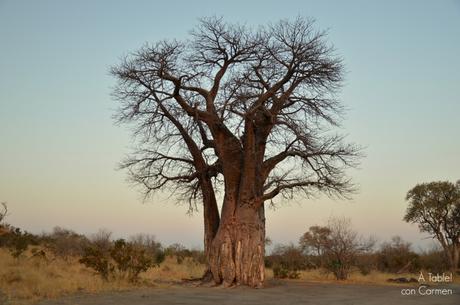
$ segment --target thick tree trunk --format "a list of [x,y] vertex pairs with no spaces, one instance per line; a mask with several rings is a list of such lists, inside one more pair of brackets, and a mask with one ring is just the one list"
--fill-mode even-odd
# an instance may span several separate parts
[[212,243],[212,242],[217,233],[219,226],[220,218],[215,196],[212,186],[211,181],[206,181],[202,183],[203,205],[204,227],[204,242],[205,254],[208,258]]
[[223,175],[225,179],[225,194],[218,231],[213,241],[210,251],[209,262],[213,278],[216,284],[221,284],[225,286],[238,285],[247,285],[253,287],[262,287],[265,279],[264,257],[265,235],[265,214],[262,200],[263,188],[263,180],[260,174],[260,165],[263,160],[263,143],[259,143],[256,138],[255,128],[251,120],[245,120],[245,132],[242,139],[243,148],[239,139],[225,129],[216,128],[213,132],[213,137],[217,144],[218,155],[222,163]]
[[453,247],[452,252],[452,264],[451,266],[452,272],[459,272],[460,270],[460,265],[459,267],[460,259],[460,247],[456,244],[455,244],[451,247]]
[[239,285],[247,285],[253,287],[262,287],[264,282],[265,275],[264,262],[265,219],[263,205],[256,209],[252,206],[237,206],[233,215],[222,216],[221,220],[221,224],[212,245],[210,260],[211,270],[215,284],[223,284],[224,286]]
[[453,273],[457,272],[459,270],[460,256],[460,250],[459,246],[455,244],[451,245],[447,245],[447,243],[444,243],[440,242],[443,247],[445,254],[447,258],[450,269]]
[[210,179],[207,177],[205,177],[200,181],[203,198],[204,230],[204,251],[206,259],[208,265],[203,275],[201,280],[204,282],[208,282],[212,280],[211,268],[209,264],[211,251],[212,243],[217,233],[219,227],[220,217],[216,200],[215,194]]

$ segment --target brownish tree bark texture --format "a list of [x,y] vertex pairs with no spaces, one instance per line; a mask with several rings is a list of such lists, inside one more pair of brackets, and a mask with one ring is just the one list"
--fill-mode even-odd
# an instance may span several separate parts
[[[325,40],[325,33],[314,30],[312,21],[300,18],[293,21],[282,21],[256,30],[240,25],[228,24],[217,18],[204,18],[187,41],[161,41],[152,45],[147,45],[127,57],[111,71],[118,81],[113,94],[120,103],[117,119],[132,126],[138,145],[133,152],[121,165],[128,170],[133,182],[142,186],[146,195],[159,190],[172,191],[180,201],[188,201],[190,211],[195,211],[198,204],[202,204],[204,221],[204,247],[208,263],[208,274],[216,284],[261,287],[264,281],[265,204],[274,204],[275,197],[290,198],[297,194],[308,196],[321,192],[333,196],[346,196],[353,188],[343,172],[346,168],[354,165],[360,150],[351,144],[345,144],[342,137],[331,132],[329,127],[337,125],[342,109],[335,97],[342,80],[342,63]],[[221,201],[218,194],[224,195]]]

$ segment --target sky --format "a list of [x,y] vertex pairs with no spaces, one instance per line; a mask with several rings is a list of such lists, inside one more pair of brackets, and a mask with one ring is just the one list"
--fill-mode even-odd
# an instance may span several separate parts
[[187,206],[175,203],[163,193],[144,203],[139,189],[128,184],[126,172],[116,170],[118,162],[126,156],[134,143],[127,127],[115,125],[112,117],[118,105],[110,96],[115,81],[108,71],[122,56],[146,43],[166,38],[186,39],[200,17],[221,15],[227,21],[257,26],[299,16],[315,18],[317,28],[328,31],[328,39],[344,59],[347,80],[338,98],[348,110],[339,132],[348,135],[347,139],[365,147],[365,155],[358,169],[348,171],[360,190],[351,200],[332,200],[324,196],[313,199],[298,198],[267,211],[267,234],[276,243],[295,242],[310,226],[325,223],[330,216],[349,217],[357,231],[366,236],[372,235],[382,242],[396,234],[413,243],[415,249],[430,246],[431,242],[416,226],[401,221],[407,205],[404,194],[419,182],[460,179],[460,119],[460,1],[269,1],[10,1],[0,0],[0,201],[7,201],[10,211],[7,222],[35,233],[46,232],[59,225],[88,235],[102,227],[112,231],[116,237],[127,237],[136,233],[153,234],[165,244],[179,242],[188,247],[202,247],[202,214],[186,215]]

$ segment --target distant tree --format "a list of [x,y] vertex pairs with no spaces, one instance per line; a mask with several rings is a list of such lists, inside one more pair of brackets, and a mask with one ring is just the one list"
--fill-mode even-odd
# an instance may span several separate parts
[[[265,203],[272,203],[278,195],[289,198],[301,193],[310,196],[319,192],[334,196],[347,196],[353,188],[344,170],[354,165],[359,151],[355,145],[344,143],[343,137],[331,132],[330,127],[338,126],[343,108],[335,97],[342,83],[343,65],[323,33],[315,30],[312,22],[301,18],[291,21],[283,21],[253,30],[244,26],[228,24],[217,18],[205,18],[186,41],[161,41],[130,54],[112,72],[118,81],[113,96],[122,103],[116,118],[121,122],[133,124],[140,147],[121,165],[128,170],[133,181],[145,189],[146,195],[167,188],[188,201],[193,209],[196,202],[203,202],[205,251],[214,281],[226,285],[238,284],[262,287],[264,279]],[[221,189],[224,195],[220,213],[217,205],[216,194]]]
[[405,221],[418,224],[420,231],[429,233],[434,238],[438,240],[447,256],[451,269],[456,271],[459,267],[460,247],[460,180],[455,183],[456,184],[446,181],[435,182],[418,184],[407,193],[406,199],[409,203],[404,219]]
[[89,241],[86,236],[77,233],[71,230],[59,227],[55,227],[51,233],[47,234],[42,237],[46,243],[47,246],[55,255],[63,257],[65,259],[72,257],[81,256],[88,245]]
[[370,252],[375,244],[375,240],[371,238],[365,240],[363,237],[359,236],[357,232],[353,230],[350,219],[346,218],[337,218],[333,217],[329,219],[327,227],[330,233],[327,236],[327,240],[322,247],[323,247],[323,254],[325,261],[325,268],[334,274],[337,280],[343,280],[347,279],[353,266],[356,265],[358,256]]
[[266,236],[265,239],[265,247],[268,247],[272,245],[273,243],[272,239],[268,236]]
[[323,253],[326,245],[329,239],[330,233],[331,235],[331,230],[327,227],[317,226],[313,226],[300,238],[299,243],[303,251],[309,254],[313,253],[314,255],[321,256]]
[[6,217],[8,213],[8,208],[6,202],[2,202],[1,204],[0,217],[0,226],[1,224]]
[[156,240],[155,236],[146,234],[137,234],[133,236],[132,235],[129,241],[137,247],[141,247],[145,249],[146,249],[147,253],[153,257],[155,258],[155,262],[160,263],[164,260],[164,253],[162,244],[158,241]]

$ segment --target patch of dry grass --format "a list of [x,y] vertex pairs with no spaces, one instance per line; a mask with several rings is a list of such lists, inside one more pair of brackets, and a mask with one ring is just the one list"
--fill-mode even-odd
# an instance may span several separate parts
[[[28,305],[42,299],[58,297],[78,292],[93,293],[108,291],[130,290],[143,287],[163,286],[173,285],[183,279],[198,278],[202,276],[205,270],[205,266],[194,261],[190,258],[186,258],[179,264],[175,257],[166,257],[165,261],[158,267],[152,268],[140,275],[139,283],[133,283],[121,278],[104,281],[98,274],[79,263],[77,258],[64,259],[47,254],[47,258],[33,257],[30,250],[20,259],[14,259],[6,249],[0,249],[0,289],[12,305]],[[368,275],[363,275],[358,272],[351,273],[349,280],[337,282],[332,275],[320,270],[300,271],[300,279],[293,281],[303,281],[325,283],[392,285],[386,281],[394,277],[418,278],[419,274],[391,274],[373,271]],[[273,271],[267,267],[266,272],[266,279],[273,279]],[[460,283],[460,277],[454,277],[454,282]],[[428,278],[427,273],[423,274]]]
[[177,282],[183,279],[200,278],[204,273],[205,269],[204,265],[194,261],[188,257],[185,258],[182,263],[178,263],[175,257],[166,256],[164,263],[163,261],[159,268],[152,268],[140,275],[142,279],[147,279],[152,280],[158,282]]
[[47,259],[40,257],[32,257],[30,250],[22,257],[16,260],[6,249],[0,249],[0,290],[12,305],[22,305],[31,304],[41,299],[54,298],[78,292],[91,293],[126,290],[155,286],[155,282],[177,282],[183,278],[200,277],[205,267],[186,258],[182,264],[177,264],[176,259],[170,257],[158,268],[152,268],[142,274],[138,283],[132,283],[125,279],[118,278],[105,281],[95,272],[79,263],[77,258],[71,258],[67,260],[49,255]]
[[[387,285],[392,285],[393,283],[388,282],[388,279],[393,278],[405,277],[406,278],[418,278],[418,276],[414,274],[395,274],[385,273],[378,271],[373,271],[366,275],[364,275],[357,271],[351,273],[348,279],[344,281],[340,281],[341,283],[354,284],[364,284]],[[305,280],[321,282],[338,282],[332,274],[325,272],[321,270],[310,270],[306,271],[302,271],[300,280]]]
[[[300,271],[300,278],[295,281],[303,281],[323,283],[333,283],[356,284],[388,285],[395,285],[395,283],[387,282],[391,278],[413,278],[418,279],[420,274],[413,274],[409,273],[399,274],[386,273],[378,271],[373,271],[366,275],[361,274],[359,271],[352,272],[347,280],[341,281],[337,281],[333,275],[324,271],[320,269],[314,269],[310,270]],[[267,279],[273,279],[273,270],[266,268],[266,275]],[[453,283],[460,283],[460,276],[453,275]],[[426,281],[428,281],[428,271],[422,271]],[[399,282],[398,285],[402,285]]]
[[92,271],[80,264],[77,258],[72,258],[65,260],[59,258],[49,259],[27,255],[18,259],[13,258],[8,251],[4,249],[0,249],[0,284],[1,290],[12,304],[29,304],[44,298],[54,298],[60,296],[77,292],[84,292],[91,293],[110,290],[122,290],[131,288],[132,284],[124,280],[104,281]]

